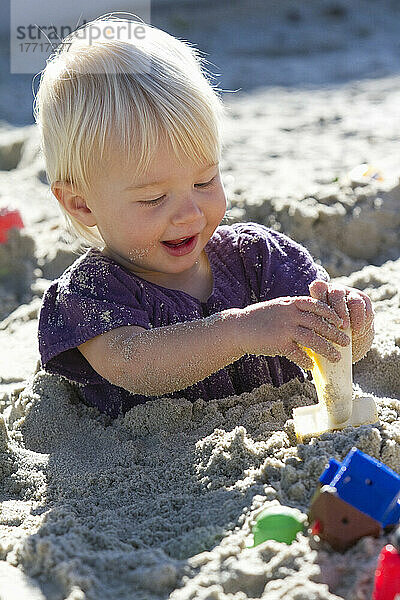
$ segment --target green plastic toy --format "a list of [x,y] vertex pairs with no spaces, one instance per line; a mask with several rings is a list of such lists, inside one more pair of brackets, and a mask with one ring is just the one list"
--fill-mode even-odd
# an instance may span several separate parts
[[283,542],[289,545],[296,539],[296,534],[304,529],[304,523],[298,515],[296,511],[288,507],[280,506],[266,508],[259,514],[252,529],[254,540],[254,547],[262,543],[267,540],[274,540],[279,542]]

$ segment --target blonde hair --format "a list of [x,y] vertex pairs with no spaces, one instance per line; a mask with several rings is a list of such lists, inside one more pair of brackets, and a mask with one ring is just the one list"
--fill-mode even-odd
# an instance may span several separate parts
[[[137,20],[122,19],[111,15],[106,15],[88,23],[68,36],[48,60],[45,68],[41,73],[39,88],[34,101],[34,115],[40,131],[41,148],[45,161],[47,176],[50,185],[57,181],[70,183],[74,191],[85,195],[90,187],[91,175],[111,150],[117,150],[127,162],[134,157],[137,176],[145,172],[161,139],[168,139],[177,157],[185,155],[191,159],[209,163],[219,162],[221,154],[221,127],[224,110],[218,89],[211,82],[211,77],[204,67],[205,60],[197,49],[159,29]],[[87,227],[70,215],[60,206],[70,232],[94,246],[104,246],[98,227]],[[143,27],[144,34],[140,40],[120,36],[116,40],[104,35],[105,28],[124,24],[127,30],[129,24]],[[103,34],[95,40],[91,39],[89,29],[95,25]]]

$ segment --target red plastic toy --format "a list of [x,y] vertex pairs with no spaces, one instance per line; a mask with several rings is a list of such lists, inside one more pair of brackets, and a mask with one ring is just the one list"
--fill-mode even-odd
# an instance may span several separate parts
[[2,208],[0,211],[0,244],[7,242],[8,236],[8,231],[13,228],[17,228],[20,229],[24,227],[24,223],[23,222],[19,210],[10,210],[7,208]]
[[400,554],[399,550],[400,542],[400,529],[398,529],[394,537],[394,544],[387,544],[382,550],[379,557],[375,577],[375,584],[373,596],[373,600],[394,600],[400,596]]

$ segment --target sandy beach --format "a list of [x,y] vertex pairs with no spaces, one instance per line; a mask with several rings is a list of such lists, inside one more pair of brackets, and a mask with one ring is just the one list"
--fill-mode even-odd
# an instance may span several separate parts
[[[381,423],[329,433],[300,445],[295,438],[292,409],[317,402],[314,384],[292,381],[278,389],[264,385],[250,393],[209,402],[165,399],[136,407],[115,421],[80,403],[75,384],[40,370],[36,336],[41,297],[52,280],[77,258],[78,243],[70,241],[47,183],[36,130],[27,101],[12,112],[11,101],[26,78],[26,97],[30,95],[30,78],[1,77],[0,205],[19,209],[26,227],[11,234],[8,243],[0,246],[0,600],[312,600],[370,600],[377,557],[389,536],[364,538],[344,553],[335,552],[325,543],[316,541],[305,529],[290,546],[270,540],[252,549],[251,528],[260,509],[281,504],[293,508],[305,521],[311,497],[329,457],[341,461],[354,445],[400,474],[400,172],[399,149],[400,75],[398,70],[400,10],[395,2],[365,2],[307,2],[255,3],[251,11],[238,5],[204,3],[202,11],[189,2],[155,5],[153,23],[200,46],[216,66],[224,90],[224,98],[228,108],[221,171],[229,203],[228,223],[253,220],[283,232],[305,245],[336,281],[362,289],[371,296],[376,316],[376,336],[368,355],[354,366],[354,393],[375,398]],[[354,169],[364,162],[373,165],[377,178],[362,178]]]

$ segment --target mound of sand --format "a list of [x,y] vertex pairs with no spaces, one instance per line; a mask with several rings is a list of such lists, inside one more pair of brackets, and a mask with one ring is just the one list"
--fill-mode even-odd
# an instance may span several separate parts
[[400,472],[400,406],[399,395],[400,343],[399,307],[400,301],[400,260],[380,267],[368,267],[342,281],[368,291],[375,301],[378,334],[369,355],[355,367],[355,379],[364,393],[373,394],[379,407],[380,426],[352,428],[322,436],[305,445],[296,445],[291,408],[317,401],[313,384],[292,381],[277,390],[265,385],[251,393],[210,402],[167,399],[138,406],[115,421],[80,403],[78,389],[63,379],[38,371],[21,393],[17,391],[8,398],[0,431],[1,497],[0,539],[1,559],[31,577],[30,587],[51,600],[93,598],[169,598],[173,600],[271,598],[370,599],[376,558],[386,539],[365,538],[342,556],[304,533],[290,546],[270,541],[251,549],[251,526],[260,509],[277,503],[298,509],[305,516],[319,476],[331,456],[341,461],[353,445]]
[[[325,435],[307,445],[296,445],[291,416],[291,408],[316,401],[313,384],[293,381],[276,390],[264,385],[250,394],[209,402],[166,399],[134,408],[123,418],[113,421],[80,404],[76,388],[57,377],[39,371],[20,395],[15,395],[5,413],[7,427],[1,430],[2,517],[1,558],[32,576],[48,598],[112,598],[150,597],[163,598],[172,592],[171,599],[272,597],[281,598],[369,598],[374,563],[384,540],[363,539],[343,557],[301,533],[291,546],[270,541],[250,550],[250,528],[259,509],[277,503],[292,506],[305,513],[321,472],[331,456],[341,461],[353,445],[400,471],[400,401],[383,395],[397,390],[400,364],[400,350],[391,326],[385,336],[381,335],[359,370],[380,373],[377,378],[368,377],[369,390],[377,399],[381,424]],[[375,273],[375,291],[387,289],[387,280],[378,285]],[[377,307],[390,300],[378,300]],[[357,277],[367,279],[366,272]]]

